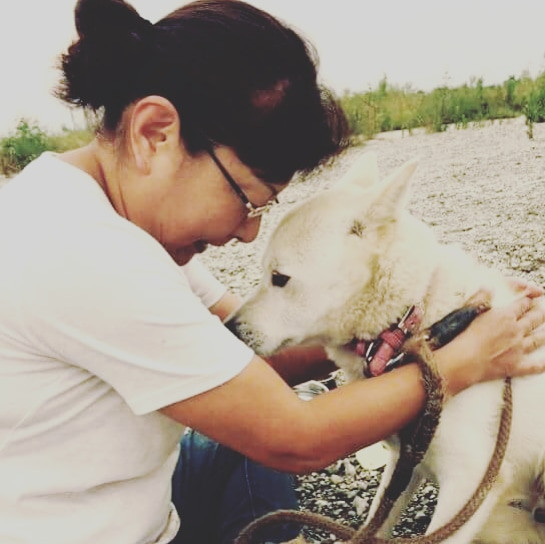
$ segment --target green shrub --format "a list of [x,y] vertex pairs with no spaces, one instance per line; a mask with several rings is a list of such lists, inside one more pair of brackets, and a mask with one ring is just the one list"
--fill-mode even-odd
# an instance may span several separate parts
[[[485,86],[482,79],[475,78],[469,83],[456,88],[442,87],[437,88],[428,93],[417,91],[408,86],[401,88],[389,85],[386,78],[380,81],[377,87],[364,93],[345,93],[341,98],[341,103],[349,122],[349,126],[353,134],[368,139],[380,131],[401,130],[411,131],[417,127],[426,127],[429,131],[438,132],[445,130],[448,125],[453,124],[464,129],[469,123],[495,119],[510,118],[527,112],[530,118],[539,117],[537,113],[541,108],[541,98],[535,87],[545,88],[545,73],[534,82],[527,74],[518,79],[511,75],[502,85]],[[543,85],[538,83],[543,80]]]
[[94,131],[82,129],[78,130],[70,130],[63,128],[61,133],[53,134],[48,136],[48,144],[51,149],[59,152],[63,152],[83,146],[90,142],[94,136]]
[[70,131],[65,129],[59,134],[49,135],[36,124],[21,118],[12,134],[0,139],[0,173],[9,177],[23,169],[29,163],[45,151],[52,151],[61,152],[84,145],[92,139],[93,135],[92,130],[80,130]]
[[48,149],[48,139],[46,133],[35,124],[31,124],[28,120],[22,119],[19,122],[13,134],[0,140],[0,169],[2,173],[9,176],[17,172],[23,168],[42,153]]
[[527,132],[529,138],[533,139],[533,127],[534,123],[545,122],[545,75],[542,75],[536,80],[533,88],[530,92],[524,105],[523,111],[526,118]]

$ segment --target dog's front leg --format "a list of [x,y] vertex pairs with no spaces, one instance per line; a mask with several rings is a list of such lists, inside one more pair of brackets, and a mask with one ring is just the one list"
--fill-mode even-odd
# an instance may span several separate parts
[[387,539],[392,537],[393,530],[398,523],[403,513],[414,495],[420,486],[424,478],[417,468],[413,472],[411,479],[406,489],[401,494],[391,509],[384,523],[378,532],[377,536]]
[[374,496],[365,521],[365,525],[367,526],[375,516],[377,510],[379,506],[387,486],[390,481],[396,464],[399,457],[399,451],[398,442],[389,441],[387,450],[389,454],[388,460],[385,466],[376,492]]
[[393,438],[393,437],[386,442],[389,455],[388,461],[384,467],[382,475],[367,516],[365,523],[367,526],[373,518],[382,499],[385,490],[390,481],[397,462],[399,458],[399,442],[397,437]]
[[[373,499],[366,521],[366,525],[373,519],[382,500],[386,489],[390,482],[395,468],[399,458],[399,442],[396,436],[388,439],[388,449],[390,457],[385,467],[376,493]],[[420,484],[422,477],[416,469],[413,474],[406,490],[402,493],[393,506],[383,524],[378,534],[381,536],[389,537],[401,514],[405,509],[413,494]]]

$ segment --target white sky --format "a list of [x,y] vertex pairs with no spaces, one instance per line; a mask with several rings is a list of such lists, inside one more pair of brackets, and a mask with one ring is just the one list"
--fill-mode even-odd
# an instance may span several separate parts
[[[497,0],[249,0],[255,5],[266,10],[287,22],[315,44],[319,55],[321,80],[339,93],[346,89],[358,92],[373,87],[386,75],[390,83],[401,85],[410,84],[415,88],[427,91],[444,84],[455,86],[468,82],[473,77],[483,77],[485,85],[501,83],[511,75],[520,76],[525,69],[534,77],[545,70],[545,0],[519,0],[512,2]],[[21,116],[37,121],[44,128],[55,129],[63,125],[72,128],[74,122],[68,109],[50,95],[58,76],[54,68],[56,56],[67,47],[74,36],[73,11],[75,0],[18,0],[1,3],[0,9],[0,136],[11,130]],[[154,21],[187,2],[183,0],[133,0],[132,5],[145,17]]]

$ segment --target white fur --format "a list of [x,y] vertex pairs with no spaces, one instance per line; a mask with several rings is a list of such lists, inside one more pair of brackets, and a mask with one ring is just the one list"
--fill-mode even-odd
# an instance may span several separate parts
[[[255,292],[232,318],[240,335],[258,352],[267,355],[284,346],[316,341],[324,343],[333,359],[352,378],[362,376],[362,359],[342,347],[355,337],[370,339],[399,318],[410,305],[422,301],[425,306],[424,326],[429,325],[456,307],[484,285],[494,290],[493,305],[502,305],[514,297],[499,274],[480,265],[459,249],[439,245],[429,228],[408,213],[405,208],[410,178],[416,167],[416,161],[407,163],[380,183],[375,156],[367,153],[355,164],[338,185],[304,203],[285,217],[274,232],[264,256],[262,281]],[[543,458],[545,443],[545,374],[533,377],[516,379],[513,383],[514,410],[511,436],[498,481],[474,516],[456,533],[446,541],[450,544],[534,544],[545,543],[545,524],[535,523],[530,510],[543,504]],[[439,484],[438,502],[428,533],[448,522],[466,502],[481,479],[491,456],[496,436],[502,396],[502,381],[476,385],[451,399],[444,408],[440,424],[427,454],[416,471],[408,490],[399,500],[382,532],[386,536],[421,479],[430,478]],[[272,285],[273,272],[290,277],[284,287]],[[386,470],[374,506],[392,472],[393,461]],[[524,506],[525,510],[509,505],[514,499]],[[396,437],[391,438],[395,459]],[[541,349],[534,356],[544,358]]]

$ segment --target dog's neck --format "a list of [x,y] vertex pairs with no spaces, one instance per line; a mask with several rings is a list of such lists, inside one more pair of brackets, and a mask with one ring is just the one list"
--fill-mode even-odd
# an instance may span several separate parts
[[[371,281],[361,289],[360,295],[354,298],[352,316],[357,315],[351,324],[356,328],[351,331],[354,338],[370,340],[376,337],[384,330],[401,319],[404,313],[412,306],[419,305],[426,315],[428,294],[433,290],[434,277],[437,269],[440,265],[436,250],[439,244],[428,228],[418,220],[407,214],[398,224],[375,257],[375,261],[372,265],[373,275]],[[419,243],[415,244],[415,229],[417,229]]]
[[467,257],[461,251],[454,251],[452,247],[440,244],[429,227],[407,213],[396,225],[375,256],[374,262],[370,265],[373,271],[371,280],[360,289],[359,293],[352,297],[349,308],[343,307],[342,312],[332,312],[329,316],[339,334],[347,343],[354,339],[371,341],[392,324],[397,322],[408,308],[414,305],[420,305],[423,311],[422,326],[426,327],[463,303],[480,286],[469,287],[464,269]]

